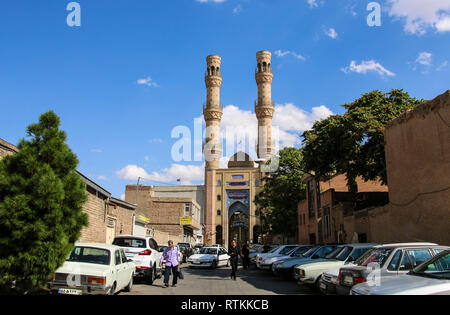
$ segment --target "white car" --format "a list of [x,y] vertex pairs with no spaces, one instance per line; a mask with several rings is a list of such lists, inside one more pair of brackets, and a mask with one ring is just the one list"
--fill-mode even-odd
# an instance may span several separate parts
[[155,279],[162,276],[162,269],[159,265],[162,254],[159,250],[159,247],[156,241],[152,238],[148,236],[143,236],[122,235],[115,237],[113,244],[123,248],[127,258],[132,260],[136,267],[135,277],[143,277],[149,285],[154,283]]
[[422,264],[418,266],[408,273],[404,275],[379,277],[378,281],[374,278],[374,284],[369,281],[353,286],[350,293],[352,295],[450,295],[450,251],[448,250],[441,253]]
[[77,243],[64,264],[58,268],[52,278],[48,283],[48,287],[52,293],[70,295],[97,294],[112,295],[122,290],[131,291],[133,284],[133,277],[135,270],[135,266],[131,261],[127,259],[122,248],[112,245],[89,243]]
[[315,285],[319,290],[320,286],[320,282],[323,272],[355,262],[359,257],[378,244],[349,244],[344,246],[340,246],[327,256],[327,258],[304,264],[299,265],[294,268],[295,278],[299,284]]
[[230,266],[230,257],[226,249],[222,247],[203,247],[199,252],[199,254],[195,254],[189,257],[187,261],[190,267],[209,267],[214,269],[217,267],[226,266]]
[[260,253],[256,255],[256,267],[259,269],[270,270],[271,265],[272,264],[268,263],[268,259],[275,257],[278,257],[287,255],[292,251],[301,245],[283,245],[273,249],[267,253]]

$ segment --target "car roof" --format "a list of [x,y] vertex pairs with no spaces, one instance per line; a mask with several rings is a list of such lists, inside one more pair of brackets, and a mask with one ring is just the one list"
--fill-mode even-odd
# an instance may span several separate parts
[[86,247],[97,248],[101,249],[114,250],[121,249],[121,247],[114,245],[110,244],[98,243],[83,243],[79,242],[81,243],[75,243],[75,247]]
[[378,243],[351,243],[353,244],[348,244],[336,245],[339,246],[350,246],[356,248],[360,248],[375,247],[381,245]]
[[439,245],[434,243],[418,242],[413,242],[409,243],[398,243],[386,244],[382,244],[375,247],[378,248],[383,248],[402,247],[420,247],[435,246],[439,246]]
[[114,237],[117,238],[127,238],[144,239],[152,239],[152,237],[150,236],[144,236],[128,235],[118,235]]

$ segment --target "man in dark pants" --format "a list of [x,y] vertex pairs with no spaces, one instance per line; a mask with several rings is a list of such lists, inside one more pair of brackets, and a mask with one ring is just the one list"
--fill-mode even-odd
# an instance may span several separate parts
[[168,244],[169,247],[165,249],[162,255],[160,263],[160,267],[162,266],[162,262],[166,259],[165,268],[164,283],[165,287],[169,287],[169,282],[171,271],[173,275],[173,278],[172,287],[176,287],[178,278],[178,270],[179,260],[178,251],[177,247],[174,247],[173,242],[174,241],[169,241]]
[[240,249],[237,245],[236,240],[233,240],[230,248],[228,254],[230,257],[231,266],[232,268],[231,279],[236,280],[236,274],[238,266],[238,262],[239,256],[242,256]]

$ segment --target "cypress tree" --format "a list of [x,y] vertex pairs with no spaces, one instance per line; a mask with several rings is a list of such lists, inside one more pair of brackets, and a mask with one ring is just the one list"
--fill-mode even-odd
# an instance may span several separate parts
[[59,129],[60,119],[52,110],[40,116],[38,123],[28,126],[27,130],[28,140],[22,139],[18,145],[19,152],[0,161],[0,290],[4,292],[23,294],[46,283],[56,269],[62,265],[80,236],[82,227],[87,226],[87,216],[81,209],[87,199],[86,188],[76,170],[78,159],[65,142],[67,138],[66,133]]

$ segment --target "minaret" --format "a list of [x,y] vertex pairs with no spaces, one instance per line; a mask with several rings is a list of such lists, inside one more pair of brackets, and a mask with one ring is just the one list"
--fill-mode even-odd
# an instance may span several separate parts
[[206,139],[203,150],[206,162],[205,171],[205,228],[204,233],[205,237],[204,244],[216,244],[216,239],[215,233],[216,231],[215,214],[216,194],[216,171],[219,167],[219,162],[222,152],[222,148],[220,140],[220,124],[223,113],[223,107],[220,103],[220,90],[222,82],[221,67],[221,57],[215,55],[207,56],[207,71],[205,75],[205,82],[207,90],[207,101],[204,105],[203,113],[206,124]]
[[258,158],[264,162],[271,158],[273,153],[272,142],[272,121],[275,109],[273,99],[272,101],[271,89],[273,78],[273,73],[271,65],[271,53],[268,51],[261,51],[257,53],[257,67],[255,76],[258,87],[258,99],[255,104],[255,111],[258,121],[258,141],[256,151],[258,155]]

